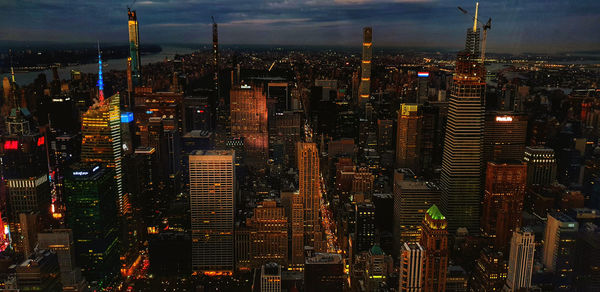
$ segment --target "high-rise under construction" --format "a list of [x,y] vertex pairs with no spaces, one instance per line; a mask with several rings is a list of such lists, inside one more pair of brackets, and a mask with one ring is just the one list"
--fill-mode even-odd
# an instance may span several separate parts
[[[484,111],[483,95],[485,87],[484,65],[480,62],[478,37],[475,43],[467,42],[466,49],[458,54],[453,79],[453,85],[449,99],[448,114],[442,164],[441,182],[442,190],[441,206],[448,219],[449,232],[453,232],[460,227],[466,227],[469,232],[477,233],[479,229],[480,197],[482,180],[481,179],[483,163],[482,151],[483,147]],[[473,29],[468,33],[467,40],[472,34],[477,34],[477,18],[475,18]]]

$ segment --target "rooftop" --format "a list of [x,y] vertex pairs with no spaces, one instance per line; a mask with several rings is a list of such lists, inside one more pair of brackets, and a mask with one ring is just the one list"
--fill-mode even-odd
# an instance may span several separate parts
[[427,214],[428,214],[435,220],[444,220],[446,219],[444,215],[441,212],[438,207],[434,204],[427,210]]

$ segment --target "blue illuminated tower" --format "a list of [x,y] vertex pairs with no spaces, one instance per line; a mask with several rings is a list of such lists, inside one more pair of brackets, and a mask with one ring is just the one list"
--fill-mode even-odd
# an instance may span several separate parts
[[98,89],[98,94],[99,102],[103,102],[104,100],[104,95],[103,91],[104,87],[103,81],[102,70],[102,65],[100,48],[98,42],[98,54],[99,74],[97,83]]

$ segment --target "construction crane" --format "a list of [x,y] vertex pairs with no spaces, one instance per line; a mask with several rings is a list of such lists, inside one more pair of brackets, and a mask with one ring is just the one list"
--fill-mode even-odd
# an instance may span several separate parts
[[478,23],[482,24],[483,28],[482,46],[481,51],[481,62],[484,63],[485,61],[486,48],[487,38],[487,33],[490,28],[491,30],[491,23],[492,19],[490,17],[488,20],[485,24],[481,22],[478,18],[478,7],[479,3],[477,3],[476,7],[476,11],[474,16],[472,15],[466,10],[461,7],[457,7],[462,13],[470,16],[474,19],[474,23],[473,30],[475,31],[477,27],[477,23]]

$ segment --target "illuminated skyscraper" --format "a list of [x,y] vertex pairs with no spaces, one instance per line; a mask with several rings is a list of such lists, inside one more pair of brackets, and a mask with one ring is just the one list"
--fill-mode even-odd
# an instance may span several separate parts
[[292,268],[296,268],[300,267],[304,265],[304,216],[303,199],[299,193],[294,193],[292,196],[291,219],[291,236],[292,240],[291,247],[291,264]]
[[121,127],[120,123],[121,119],[119,106],[120,100],[120,96],[116,94],[106,100],[95,104],[88,109],[82,116],[82,141],[81,158],[82,162],[94,164],[99,163],[114,170],[117,198],[119,204],[120,212],[125,212],[127,208],[127,204],[123,189],[122,165],[121,164],[122,156]]
[[74,164],[66,175],[64,183],[66,196],[66,212],[67,224],[72,230],[75,241],[75,254],[77,262],[81,267],[84,275],[88,281],[97,281],[115,276],[119,268],[119,245],[118,212],[116,202],[116,189],[114,169],[92,164]]
[[192,153],[189,157],[189,168],[192,244],[192,271],[207,274],[205,275],[232,274],[234,267],[234,245],[233,240],[235,185],[235,153],[231,150],[198,151]]
[[436,205],[434,205],[427,210],[422,225],[420,244],[425,251],[424,286],[424,291],[441,292],[445,291],[446,281],[446,277],[448,266],[448,239],[447,222],[446,218],[440,211]]
[[266,102],[266,96],[261,87],[252,87],[245,85],[233,87],[230,92],[231,128],[232,137],[243,137],[246,151],[246,163],[251,166],[261,169],[265,164],[268,157],[268,126],[267,121],[268,114]]
[[219,54],[218,33],[218,29],[217,24],[214,19],[214,18],[211,17],[213,22],[212,28],[213,36],[213,70],[214,78],[213,76],[215,95],[218,101],[220,98],[219,83],[218,79],[219,69]]
[[298,142],[297,147],[298,155],[299,185],[299,193],[303,200],[304,210],[304,239],[305,245],[315,247],[316,234],[320,228],[319,214],[320,208],[320,200],[321,196],[320,192],[319,159],[319,155],[317,147],[315,143],[305,142]]
[[420,244],[415,242],[403,243],[400,255],[400,276],[399,291],[404,292],[419,292],[423,291],[423,280],[425,257],[426,252]]
[[418,174],[420,171],[420,167],[419,158],[420,156],[422,117],[419,111],[419,106],[415,104],[402,104],[400,110],[398,111],[397,128],[396,157],[396,168],[409,168]]
[[270,262],[274,262],[283,266],[287,266],[288,258],[288,238],[287,225],[288,221],[284,213],[284,208],[278,207],[276,202],[272,200],[266,200],[258,203],[258,206],[254,209],[254,213],[250,220],[247,222],[247,226],[251,228],[250,240],[251,250],[251,265],[257,268]]
[[421,233],[423,217],[432,204],[438,204],[440,197],[440,189],[434,182],[418,181],[411,177],[407,177],[398,171],[394,171],[394,183],[393,192],[394,201],[394,222],[393,226],[394,248],[400,251],[404,242],[418,241]]
[[372,27],[364,27],[363,30],[363,47],[361,69],[361,79],[359,87],[359,105],[369,101],[370,97],[371,77],[372,48]]
[[507,276],[508,264],[503,253],[486,247],[481,250],[480,257],[476,260],[471,282],[471,287],[472,291],[479,291],[483,292],[494,291],[500,291],[505,284]]
[[135,10],[131,11],[128,7],[128,19],[129,43],[130,47],[131,69],[131,78],[134,86],[140,85],[141,77],[141,64],[139,48],[139,31],[138,27],[137,14]]
[[521,215],[523,207],[523,202],[525,194],[527,167],[526,163],[502,163],[488,162],[486,172],[486,185],[484,195],[481,225],[481,229],[483,236],[488,238],[490,244],[497,248],[502,249],[508,246],[512,233],[521,226]]
[[548,185],[554,183],[556,179],[556,169],[557,167],[554,150],[550,148],[531,146],[525,148],[525,152],[523,160],[527,163],[527,186],[538,185]]
[[572,286],[575,275],[574,271],[576,259],[576,242],[579,224],[575,220],[564,214],[559,212],[552,212],[548,214],[544,236],[544,241],[542,262],[547,269],[555,274],[554,281],[554,288],[560,291],[568,291],[574,286]]
[[505,289],[511,292],[515,291],[519,291],[522,289],[529,289],[531,286],[531,280],[533,267],[535,247],[534,234],[531,230],[525,229],[514,231],[512,236],[510,250],[508,274]]
[[376,239],[375,214],[375,206],[370,203],[357,203],[354,205],[355,209],[354,215],[355,215],[354,221],[355,225],[354,231],[355,231],[353,246],[354,249],[353,254],[359,254],[360,252],[367,251],[375,244]]
[[276,263],[267,263],[261,267],[261,271],[260,292],[282,292],[281,285],[281,266]]
[[478,47],[480,43],[472,44],[468,41],[471,35],[476,33],[476,19],[473,29],[467,36],[467,49],[459,53],[456,62],[452,90],[450,95],[442,164],[441,180],[442,194],[441,206],[448,218],[448,230],[453,233],[459,227],[466,227],[469,232],[475,233],[479,232],[479,218],[482,165],[484,114],[483,96],[485,89],[484,68],[480,61],[478,51],[473,52],[472,47]]
[[519,114],[515,114],[511,112],[488,112],[485,116],[483,155],[484,162],[509,160],[514,161],[522,160],[525,149],[527,130],[527,115]]
[[23,252],[27,255],[32,249],[28,248],[24,239],[27,235],[18,233],[28,231],[22,226],[25,222],[21,222],[21,213],[27,213],[26,219],[32,213],[39,214],[43,220],[49,218],[51,199],[48,175],[47,145],[45,136],[31,131],[30,124],[26,116],[30,115],[28,109],[21,106],[21,101],[14,88],[15,84],[14,73],[10,82],[5,83],[7,94],[5,101],[10,108],[10,112],[6,118],[6,126],[7,134],[0,136],[0,161],[3,184],[6,188],[7,215],[13,242],[13,248],[18,252]]

